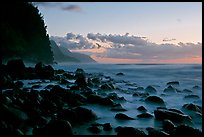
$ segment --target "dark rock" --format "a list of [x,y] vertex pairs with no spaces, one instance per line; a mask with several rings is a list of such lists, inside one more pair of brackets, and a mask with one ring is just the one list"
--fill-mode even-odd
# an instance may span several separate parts
[[1,77],[0,81],[0,85],[2,88],[3,89],[7,89],[16,87],[15,86],[15,85],[11,77],[9,77],[11,76],[6,73],[1,73],[0,77],[1,75],[0,79]]
[[156,109],[158,110],[154,110],[154,112],[155,118],[161,120],[168,119],[172,121],[179,122],[192,122],[192,118],[191,120],[190,116],[186,115],[182,115],[182,114],[176,112],[163,109]]
[[111,84],[103,84],[102,86],[101,84],[101,89],[104,90],[110,90],[114,89],[114,86]]
[[152,118],[154,116],[148,113],[143,113],[136,116],[139,118]]
[[184,114],[182,111],[174,108],[172,108],[167,110],[172,111],[180,114]]
[[90,80],[95,84],[100,84],[101,83],[101,79],[99,78],[94,78]]
[[17,60],[12,60],[7,62],[7,69],[8,73],[12,78],[17,79],[15,78],[22,79],[23,79],[25,75],[25,67],[24,63],[22,59],[15,59]]
[[176,126],[175,126],[171,120],[165,119],[163,122],[163,130],[168,132],[169,133],[173,131]]
[[33,130],[33,135],[37,135],[50,136],[60,136],[58,135],[66,136],[73,135],[72,127],[70,123],[68,121],[62,120],[51,120],[50,122],[43,127],[42,128],[38,128]]
[[40,85],[33,85],[32,88],[39,88],[43,86]]
[[155,88],[151,86],[147,86],[145,89],[145,92],[150,93],[156,93],[157,92]]
[[115,118],[121,120],[133,120],[135,119],[128,116],[127,115],[122,113],[119,113],[115,115]]
[[202,137],[202,132],[200,130],[192,128],[192,127],[185,125],[181,125],[177,127],[176,128],[171,135],[174,136],[182,136],[197,137]]
[[66,79],[74,79],[74,75],[69,73],[64,73],[62,76]]
[[104,124],[103,125],[103,130],[108,131],[112,130],[112,125],[110,123],[106,123]]
[[108,106],[112,106],[114,103],[112,99],[108,98],[104,98],[98,95],[92,94],[87,97],[87,101],[90,103],[103,105]]
[[118,76],[124,76],[124,73],[120,72],[120,73],[115,74]]
[[127,111],[126,108],[125,110],[121,104],[116,104],[118,105],[114,105],[111,109],[111,111]]
[[151,136],[157,137],[160,136],[158,137],[168,136],[169,134],[165,132],[162,132],[151,127],[146,128],[147,132],[148,130],[148,135]]
[[189,110],[202,113],[202,108],[199,106],[191,103],[189,104],[184,104],[182,107],[188,110]]
[[86,128],[91,132],[95,134],[102,132],[100,131],[102,130],[98,127],[96,126],[93,126]]
[[97,117],[96,113],[89,109],[87,109],[82,107],[78,107],[74,109],[75,113],[76,111],[77,117],[80,121],[84,121],[84,122],[93,120],[97,119]]
[[38,77],[38,78],[43,79],[50,79],[54,77],[54,68],[53,70],[52,66],[48,65],[49,66],[45,66],[42,62],[40,62],[36,64],[35,67],[35,71]]
[[147,135],[142,131],[136,128],[130,127],[117,127],[116,129],[117,135],[126,136],[132,136],[139,137],[142,136],[140,137],[145,136]]
[[137,108],[137,110],[146,112],[148,110],[143,106],[141,106]]
[[162,98],[161,98],[157,96],[150,96],[146,98],[145,101],[147,102],[154,103],[158,104],[165,105],[165,103]]
[[181,92],[188,93],[192,93],[192,91],[188,89],[185,89]]
[[18,88],[22,88],[24,84],[22,81],[17,81],[16,83],[15,81],[15,86]]
[[166,87],[163,92],[168,93],[176,93],[176,89],[170,85],[169,87],[168,85],[167,89]]
[[57,118],[62,120],[66,120],[70,122],[72,125],[78,122],[77,114],[74,110],[68,109],[64,109],[62,110],[57,114]]
[[146,90],[142,87],[137,87],[136,91],[143,91]]
[[177,81],[170,81],[172,82],[168,82],[167,85],[174,85],[179,86],[179,82]]
[[193,95],[187,95],[183,97],[186,99],[197,99],[201,98],[197,95],[195,95],[191,94]]
[[86,87],[87,85],[86,77],[83,75],[78,75],[76,80],[75,83],[80,87]]
[[58,85],[54,85],[52,89],[51,88],[50,92],[55,95],[61,95],[59,94],[64,95],[66,93],[66,89],[65,89]]
[[60,80],[60,84],[69,84],[70,82],[63,78]]
[[200,86],[196,85],[191,88],[193,89],[200,90],[202,88]]

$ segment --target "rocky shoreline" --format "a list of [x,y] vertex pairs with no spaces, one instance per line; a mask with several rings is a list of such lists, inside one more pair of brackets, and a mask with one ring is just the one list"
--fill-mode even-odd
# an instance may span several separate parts
[[[105,123],[99,123],[93,122],[98,119],[98,117],[94,110],[88,109],[82,106],[88,104],[97,104],[106,107],[111,107],[110,111],[117,112],[113,119],[126,121],[131,120],[136,120],[136,117],[131,117],[123,113],[123,112],[127,111],[120,102],[124,102],[127,100],[123,97],[119,97],[116,93],[108,93],[112,90],[121,90],[114,85],[114,81],[111,77],[107,77],[101,74],[97,75],[86,73],[83,69],[79,68],[74,72],[68,72],[61,69],[55,71],[51,65],[45,65],[41,63],[37,63],[34,67],[26,67],[23,61],[19,59],[10,61],[5,65],[1,64],[1,94],[0,98],[1,104],[0,108],[1,122],[1,130],[4,135],[75,135],[73,128],[91,121],[91,126],[87,126],[87,130],[96,135],[102,131],[114,131],[115,135],[134,136],[197,136],[201,137],[203,132],[191,126],[194,117],[188,115],[180,110],[166,107],[165,100],[160,97],[153,94],[158,91],[153,87],[149,86],[143,90],[146,92],[139,92],[141,87],[136,90],[132,96],[138,97],[142,99],[147,103],[159,105],[154,111],[154,114],[150,114],[144,106],[141,106],[136,109],[142,113],[136,116],[139,118],[153,118],[162,121],[162,129],[158,129],[151,127],[147,127],[145,132],[135,127],[119,126],[115,127],[108,121]],[[190,103],[189,105],[188,103],[183,105],[183,109],[189,110],[196,115],[202,118],[202,106]],[[192,92],[187,90],[183,91],[177,90],[174,85],[179,85],[179,81],[172,81],[166,84],[169,86],[164,90],[165,93],[184,92]],[[38,82],[28,83],[32,86],[28,89],[21,80],[36,80],[36,79],[40,80]],[[189,95],[185,98],[198,98],[198,96]],[[47,83],[47,86],[40,88],[42,83]],[[50,84],[54,81],[58,83],[57,85]],[[118,73],[117,76],[123,76],[123,73]],[[174,124],[179,122],[179,125]]]

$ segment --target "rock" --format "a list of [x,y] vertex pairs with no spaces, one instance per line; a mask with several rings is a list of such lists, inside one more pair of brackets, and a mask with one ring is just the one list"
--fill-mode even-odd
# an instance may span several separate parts
[[63,73],[62,77],[63,75],[63,78],[68,79],[74,79],[75,76],[73,74],[67,73]]
[[51,120],[50,122],[43,127],[42,128],[38,128],[33,130],[33,135],[37,135],[50,136],[57,136],[61,135],[64,136],[68,136],[73,135],[72,127],[70,123],[68,121],[62,120]]
[[87,97],[87,101],[90,103],[103,105],[108,106],[112,106],[114,103],[112,99],[108,98],[104,98],[98,95],[92,94]]
[[124,73],[120,72],[120,73],[115,74],[118,76],[124,76]]
[[150,93],[156,93],[157,92],[155,88],[151,86],[147,86],[145,89],[145,92]]
[[167,86],[171,85],[175,86],[173,85],[179,86],[179,82],[177,81],[170,81],[172,82],[168,82],[167,85]]
[[202,137],[202,132],[200,130],[192,128],[192,127],[185,125],[181,125],[177,127],[176,128],[171,135],[174,136],[183,136],[198,137]]
[[201,98],[197,95],[196,95],[190,94],[192,95],[187,95],[183,97],[186,99],[197,99]]
[[97,119],[97,117],[96,113],[89,109],[87,109],[82,107],[78,107],[73,110],[76,112],[77,116],[78,119],[83,122],[89,121]]
[[103,124],[103,129],[104,131],[108,131],[112,130],[112,125],[110,123],[107,123]]
[[188,89],[185,89],[181,92],[188,93],[192,93],[192,91]]
[[137,108],[137,110],[146,112],[148,110],[143,106],[141,106]]
[[60,80],[60,84],[69,84],[70,82],[63,78]]
[[145,97],[149,96],[149,93],[145,92],[146,93],[136,92],[132,94],[134,95],[132,96],[137,97]]
[[9,74],[5,73],[1,73],[0,77],[1,75],[0,79],[1,78],[0,80],[2,89],[8,89],[16,87],[15,86],[15,85],[12,79]]
[[143,91],[146,90],[142,87],[138,87],[137,86],[136,91]]
[[166,87],[163,92],[168,93],[176,93],[176,89],[170,85],[169,87],[168,85],[167,89]]
[[165,103],[162,98],[161,98],[157,96],[150,96],[146,98],[145,101],[146,102],[154,103],[162,105],[165,105]]
[[154,116],[150,114],[145,112],[146,113],[143,113],[136,116],[139,118],[152,118]]
[[116,119],[123,120],[134,120],[134,118],[132,118],[122,113],[117,113],[115,116]]
[[174,108],[171,108],[167,110],[172,111],[180,114],[184,114],[182,111]]
[[168,133],[157,130],[151,127],[147,127],[146,129],[148,132],[148,136],[152,136],[156,137],[160,136],[158,137],[169,136],[169,134]]
[[108,98],[101,98],[100,103],[98,104],[106,106],[110,106],[114,105],[114,103],[112,99]]
[[200,86],[196,85],[191,88],[193,89],[200,90],[202,88]]
[[14,83],[17,88],[22,88],[24,84],[22,81],[18,81]]
[[91,82],[97,85],[101,83],[101,79],[96,77],[96,78],[91,79]]
[[86,128],[91,132],[96,134],[101,132],[101,129],[99,127],[95,126],[91,126],[91,127]]
[[125,110],[121,104],[116,104],[118,105],[114,105],[111,109],[111,111],[127,111],[126,108]]
[[52,94],[57,95],[64,95],[66,93],[66,89],[65,89],[58,85],[54,85],[52,89],[50,91]]
[[87,82],[85,76],[81,74],[79,76],[79,73],[75,82],[77,85],[77,86],[82,87],[86,87],[87,86]]
[[22,79],[23,79],[25,75],[25,68],[26,70],[24,63],[22,59],[17,59],[15,60],[11,60],[7,62],[7,67],[6,65],[8,73],[12,78],[17,79],[15,78]]
[[114,89],[114,86],[111,84],[106,84],[108,83],[101,85],[100,89],[101,88],[103,90],[110,90]]
[[165,119],[164,118],[163,125],[163,130],[168,132],[169,133],[173,131],[176,126],[175,126],[171,120]]
[[43,87],[40,85],[34,85],[31,87],[36,89],[37,88]]
[[139,137],[146,136],[146,134],[142,131],[136,128],[130,127],[117,127],[116,129],[117,135],[124,136],[132,136]]
[[36,64],[35,67],[35,71],[38,77],[38,78],[43,79],[50,79],[54,77],[54,70],[51,65],[46,66],[41,62],[40,62]]
[[61,110],[57,115],[57,118],[61,120],[65,120],[69,121],[72,125],[76,124],[78,122],[78,118],[77,114],[74,110],[70,109],[65,109]]
[[199,106],[191,103],[189,104],[184,104],[182,107],[188,110],[189,110],[202,113],[202,108]]
[[179,122],[192,122],[192,118],[191,120],[190,116],[186,115],[182,115],[182,114],[176,112],[163,109],[156,109],[158,110],[154,110],[154,112],[155,118],[161,120],[168,119],[172,121]]

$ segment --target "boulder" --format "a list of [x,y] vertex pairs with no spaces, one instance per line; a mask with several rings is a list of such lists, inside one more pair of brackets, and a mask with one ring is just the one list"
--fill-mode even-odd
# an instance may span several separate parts
[[113,90],[114,88],[114,87],[110,82],[109,84],[107,83],[100,86],[102,87],[99,87],[103,90]]
[[176,93],[176,89],[170,85],[169,87],[168,85],[167,89],[166,87],[163,92],[168,93]]
[[128,116],[125,114],[121,113],[117,113],[115,116],[116,119],[123,120],[133,120],[135,119]]
[[146,112],[138,115],[136,116],[139,118],[152,118],[154,116],[149,113]]
[[148,136],[158,137],[169,136],[169,134],[163,131],[160,131],[155,129],[151,127],[147,127],[146,129],[148,132]]
[[68,121],[62,120],[51,120],[50,122],[43,127],[39,128],[35,128],[33,131],[33,135],[37,135],[38,137],[38,135],[43,136],[41,135],[46,136],[57,136],[61,135],[64,136],[68,136],[73,135],[72,127],[70,123]]
[[148,110],[143,106],[141,106],[136,109],[140,111],[146,112]]
[[62,109],[59,113],[58,111],[57,117],[58,119],[63,120],[69,121],[72,125],[76,124],[78,122],[78,118],[77,114],[74,110],[70,109]]
[[117,133],[117,135],[124,136],[129,136],[142,137],[147,135],[142,131],[136,128],[130,127],[120,127],[120,126],[115,129],[115,130]]
[[202,132],[200,130],[192,128],[192,127],[185,125],[181,125],[177,127],[176,128],[171,135],[174,136],[182,136],[197,137],[202,137]]
[[115,104],[117,105],[113,105],[113,108],[112,106],[111,111],[127,111],[126,108],[125,110],[121,104]]
[[177,81],[170,81],[172,82],[169,82],[165,85],[169,86],[170,85],[176,86],[174,85],[179,86],[179,82]]
[[190,94],[192,95],[188,95],[184,96],[184,99],[197,99],[201,98],[197,95],[196,95]]
[[19,79],[23,79],[25,75],[25,68],[26,70],[24,63],[22,59],[17,59],[15,60],[11,60],[7,62],[7,66],[5,67],[7,67],[7,71],[10,76],[14,79],[18,78]]
[[98,119],[97,118],[97,117],[96,113],[89,109],[87,109],[82,107],[78,107],[73,110],[76,112],[78,120],[82,121],[83,122],[94,120]]
[[103,127],[104,132],[105,131],[109,131],[112,130],[112,125],[110,123],[106,123],[102,125]]
[[101,129],[97,126],[91,126],[87,128],[89,131],[95,134],[97,134],[101,132]]
[[41,62],[40,62],[36,64],[35,67],[35,73],[37,74],[38,78],[43,79],[50,79],[54,77],[54,70],[52,66],[50,65],[46,66]]
[[77,85],[77,86],[82,87],[87,87],[87,83],[86,78],[84,75],[80,74],[78,74],[78,75],[75,82]]
[[165,105],[165,103],[162,98],[161,98],[157,96],[150,96],[146,98],[145,101],[145,102],[154,103],[162,105]]
[[202,113],[202,108],[199,106],[191,103],[189,104],[184,104],[182,107],[188,110],[189,110]]
[[173,131],[175,128],[176,127],[171,120],[165,119],[164,118],[163,125],[163,130],[169,133]]
[[120,73],[115,74],[118,76],[124,76],[124,73],[120,72]]
[[154,112],[155,118],[161,120],[168,119],[172,121],[179,122],[192,122],[192,118],[191,120],[190,116],[181,114],[173,111],[171,111],[164,109],[156,109],[158,110],[154,110]]
[[157,92],[155,88],[152,86],[148,86],[145,88],[145,92],[152,94],[153,92],[153,94]]

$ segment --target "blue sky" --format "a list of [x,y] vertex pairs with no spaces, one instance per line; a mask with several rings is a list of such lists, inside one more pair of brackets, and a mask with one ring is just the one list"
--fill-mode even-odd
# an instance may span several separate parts
[[67,33],[72,33],[76,35],[82,34],[85,38],[89,33],[93,34],[110,35],[108,34],[117,35],[124,35],[128,32],[130,36],[146,37],[146,41],[152,43],[161,44],[165,44],[165,43],[178,45],[178,43],[191,43],[195,44],[199,42],[199,45],[202,45],[202,2],[58,2],[50,3],[44,2],[46,3],[36,3],[40,12],[43,16],[47,27],[48,34],[51,36],[65,37]]

